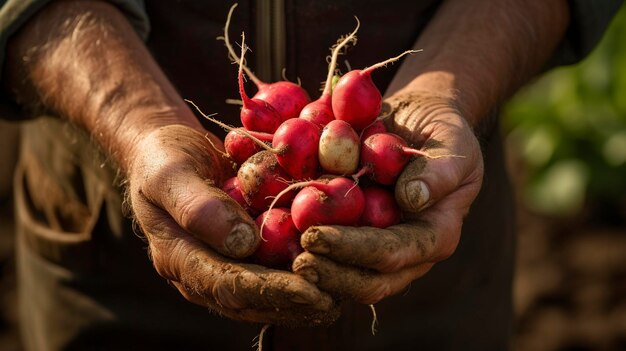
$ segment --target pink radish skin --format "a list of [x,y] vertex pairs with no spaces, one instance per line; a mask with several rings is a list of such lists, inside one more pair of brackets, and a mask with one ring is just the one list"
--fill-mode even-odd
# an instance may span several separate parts
[[328,181],[324,180],[313,181],[307,186],[300,190],[294,199],[291,208],[292,217],[297,228],[302,232],[308,228],[315,225],[335,225],[356,226],[365,208],[363,191],[352,180],[342,177],[338,177]]
[[388,132],[382,120],[377,120],[371,124],[364,129],[361,133],[360,140],[365,140],[370,136],[374,134],[380,133],[384,133]]
[[313,123],[322,128],[330,122],[335,119],[334,115],[332,111],[331,102],[331,94],[327,94],[322,96],[317,100],[313,101],[305,106],[300,113],[299,118],[309,121]]
[[[243,133],[242,132],[243,128],[237,128],[228,132],[224,140],[224,148],[228,155],[239,165],[246,161],[250,157],[260,151],[263,148]],[[273,135],[268,133],[254,132],[251,131],[250,134],[265,142],[272,142]]]
[[[261,100],[272,106],[280,117],[280,123],[288,119],[297,117],[304,106],[310,102],[310,98],[307,92],[300,86],[291,82],[285,81],[281,81],[273,83],[266,83],[260,80],[247,66],[242,64],[241,67],[246,73],[258,88],[257,93],[253,96],[253,100]],[[229,11],[224,29],[224,37],[218,39],[223,39],[226,47],[229,53],[229,57],[237,62],[242,60],[238,57],[230,42],[229,36],[228,32],[232,15],[238,4],[233,4]],[[248,130],[257,130],[248,128]]]
[[221,189],[226,193],[248,212],[247,213],[254,217],[258,215],[259,211],[255,210],[248,205],[245,200],[242,192],[240,186],[238,178],[236,176],[230,178],[225,181]]
[[[267,210],[272,202],[272,199],[283,190],[288,187],[287,183],[289,176],[283,168],[278,163],[274,154],[268,151],[261,151],[250,158],[243,163],[238,171],[237,175],[242,193],[247,204],[256,210],[263,211]],[[281,197],[277,203],[278,207],[289,207],[294,196],[293,192],[289,192]]]
[[401,219],[401,212],[393,194],[389,191],[379,187],[368,187],[363,190],[365,201],[365,208],[359,222],[359,226],[367,226],[381,228],[385,228],[400,223]]
[[380,92],[371,79],[371,74],[374,70],[397,60],[406,54],[416,52],[415,50],[409,50],[400,55],[385,61],[376,64],[362,70],[353,70],[347,73],[339,79],[333,91],[332,98],[332,108],[336,119],[343,120],[351,124],[355,130],[360,131],[375,121],[379,114],[382,106],[382,97]]
[[351,126],[347,122],[339,120],[333,120],[324,127],[319,144],[318,154],[320,166],[328,173],[338,175],[342,175],[353,174],[357,169],[359,162],[359,158],[360,140],[358,135]]
[[320,140],[319,128],[311,122],[297,118],[284,121],[274,134],[272,145],[273,149],[272,152],[276,152],[276,157],[278,162],[292,178],[297,180],[306,179],[312,179],[318,175],[319,162],[318,159],[318,147]]
[[253,256],[256,262],[264,266],[272,268],[288,268],[288,266],[303,250],[300,244],[300,234],[293,221],[289,209],[283,208],[275,208],[265,212],[256,218],[256,223],[260,228],[263,224],[261,235],[263,239]]
[[283,122],[289,119],[298,117],[304,107],[310,102],[310,98],[307,92],[300,86],[294,83],[287,81],[280,81],[272,83],[265,83],[261,81],[250,76],[253,81],[259,90],[253,97],[253,99],[265,101],[272,106],[281,118]]
[[323,91],[319,99],[310,103],[304,107],[300,114],[300,118],[305,119],[323,127],[333,120],[335,119],[332,107],[332,101],[331,97],[333,88],[333,80],[337,64],[337,59],[340,52],[347,44],[356,40],[355,35],[359,28],[360,24],[359,20],[355,17],[357,25],[353,32],[352,32],[337,44],[333,47],[326,80]]
[[388,185],[394,184],[397,178],[409,161],[412,155],[428,156],[425,152],[408,147],[406,142],[400,136],[390,133],[377,133],[364,140],[361,150],[360,164],[363,168],[353,177],[359,177],[365,173],[368,173],[372,179],[379,184]]

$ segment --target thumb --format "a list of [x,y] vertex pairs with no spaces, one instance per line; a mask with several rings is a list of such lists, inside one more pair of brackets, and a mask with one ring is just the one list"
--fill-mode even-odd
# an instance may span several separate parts
[[234,258],[242,258],[250,255],[255,251],[260,242],[260,237],[256,226],[254,222],[241,206],[222,191],[198,177],[189,177],[179,184],[173,183],[170,192],[159,192],[162,196],[157,200],[181,228],[222,254]]
[[397,180],[395,188],[395,197],[400,207],[404,212],[417,213],[425,209],[456,190],[461,186],[466,179],[465,164],[467,160],[453,155],[449,157],[433,158],[419,157],[411,161],[405,168]]

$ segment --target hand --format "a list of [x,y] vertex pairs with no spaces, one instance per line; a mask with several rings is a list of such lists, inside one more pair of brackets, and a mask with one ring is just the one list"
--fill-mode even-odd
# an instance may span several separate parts
[[[135,154],[128,172],[130,203],[136,221],[147,238],[151,257],[158,273],[172,283],[188,301],[208,307],[229,318],[248,321],[296,325],[329,323],[338,317],[338,311],[329,295],[321,292],[312,284],[292,273],[273,270],[235,260],[250,255],[259,244],[258,229],[252,219],[237,203],[216,187],[227,177],[230,169],[206,138],[211,136],[187,126],[171,125],[150,133],[133,149]],[[220,141],[213,137],[213,145],[221,145]]]
[[396,183],[395,194],[404,215],[404,223],[383,229],[364,227],[359,228],[335,226],[323,226],[313,227],[303,233],[301,241],[305,251],[294,262],[292,270],[325,291],[354,299],[365,304],[371,304],[401,291],[414,280],[426,274],[434,264],[449,257],[455,250],[460,238],[462,223],[480,189],[483,175],[483,161],[479,144],[467,122],[447,100],[429,96],[404,94],[387,100],[390,116],[386,122],[388,129],[435,158],[417,158],[406,167]]

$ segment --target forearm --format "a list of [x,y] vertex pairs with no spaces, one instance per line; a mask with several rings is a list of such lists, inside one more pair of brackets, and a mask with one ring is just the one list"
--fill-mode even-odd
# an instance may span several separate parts
[[495,108],[521,85],[538,73],[551,55],[564,34],[569,21],[569,10],[565,0],[540,2],[511,0],[494,1],[486,0],[448,0],[443,3],[415,45],[415,49],[424,49],[414,59],[406,60],[392,83],[389,92],[404,93],[410,92],[436,95],[446,99],[450,99],[474,128]]
[[65,118],[86,129],[123,172],[129,169],[134,152],[133,148],[142,134],[168,124],[185,124],[197,129],[201,128],[199,122],[184,103],[151,56],[122,13],[109,4],[96,1],[56,1],[48,6],[31,20],[10,42],[5,72],[7,87],[21,104],[39,107]]

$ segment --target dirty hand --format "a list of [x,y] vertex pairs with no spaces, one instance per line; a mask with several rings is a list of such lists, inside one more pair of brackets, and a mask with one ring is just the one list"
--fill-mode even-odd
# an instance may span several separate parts
[[[245,211],[217,187],[229,174],[229,167],[207,139],[211,135],[183,125],[172,125],[152,131],[138,144],[128,173],[130,204],[135,219],[148,241],[151,258],[158,273],[172,283],[188,301],[208,307],[229,318],[257,322],[296,325],[327,324],[339,316],[332,298],[301,277],[288,272],[272,270],[238,260],[251,254],[259,244],[258,228]],[[212,144],[221,145],[220,141],[213,137]]]
[[462,223],[480,189],[483,175],[483,161],[479,144],[469,125],[456,109],[447,100],[432,96],[406,94],[387,99],[386,108],[390,116],[386,121],[387,128],[435,158],[417,158],[409,163],[397,181],[395,188],[396,198],[403,212],[403,223],[383,229],[366,227],[319,226],[308,229],[302,236],[301,243],[306,251],[296,258],[293,265],[293,271],[315,284],[322,290],[367,304],[375,303],[386,297],[400,292],[412,282],[427,273],[434,264],[449,257],[455,250],[460,238]]

